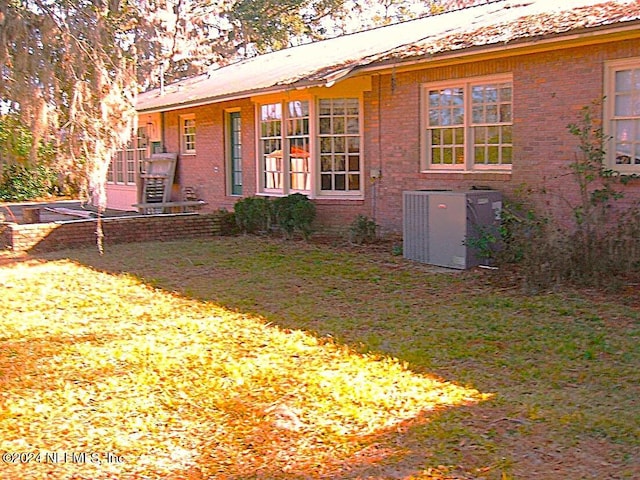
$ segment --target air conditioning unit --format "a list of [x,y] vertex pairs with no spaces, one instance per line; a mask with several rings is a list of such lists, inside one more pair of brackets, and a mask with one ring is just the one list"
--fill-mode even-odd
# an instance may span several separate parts
[[458,269],[470,268],[480,264],[481,260],[471,246],[469,241],[488,231],[498,229],[502,207],[502,196],[500,192],[488,190],[454,191],[420,190],[403,192],[403,253],[405,258],[424,263]]

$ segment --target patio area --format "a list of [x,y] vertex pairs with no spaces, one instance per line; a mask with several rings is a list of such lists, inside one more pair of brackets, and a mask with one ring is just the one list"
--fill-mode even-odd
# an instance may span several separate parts
[[[22,224],[63,222],[87,219],[97,218],[97,209],[93,206],[85,204],[78,200],[60,200],[54,201],[12,203],[4,202],[0,203],[0,221]],[[140,215],[135,211],[128,211],[108,209],[103,213],[103,217],[110,218],[133,216]]]

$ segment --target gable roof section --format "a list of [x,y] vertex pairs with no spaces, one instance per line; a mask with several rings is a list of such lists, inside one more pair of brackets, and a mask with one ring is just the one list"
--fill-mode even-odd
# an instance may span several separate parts
[[159,88],[138,95],[136,107],[139,112],[163,111],[251,96],[257,94],[314,86],[329,85],[353,73],[391,62],[426,61],[440,54],[461,54],[470,49],[482,49],[564,35],[569,33],[591,31],[620,25],[640,23],[640,0],[502,0],[454,11],[282,50],[244,60],[201,75],[182,80],[166,87],[162,93]]

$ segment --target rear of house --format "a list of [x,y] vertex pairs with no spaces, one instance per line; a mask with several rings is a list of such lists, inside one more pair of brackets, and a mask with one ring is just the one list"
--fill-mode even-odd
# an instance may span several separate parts
[[[231,209],[237,200],[252,195],[280,196],[295,193],[307,194],[317,204],[320,228],[339,229],[349,225],[358,213],[374,219],[386,233],[402,233],[402,192],[425,189],[450,190],[491,187],[508,197],[523,188],[546,189],[545,206],[560,213],[576,195],[567,168],[578,153],[578,143],[566,126],[578,120],[581,108],[605,99],[597,108],[607,135],[607,165],[625,175],[640,174],[640,2],[571,0],[555,5],[547,0],[511,1],[505,0],[264,55],[140,95],[137,106],[140,127],[135,147],[116,157],[109,172],[108,197],[110,208],[130,209],[140,201],[139,160],[155,152],[178,153],[171,200],[182,201],[187,190],[206,203],[204,210]],[[626,184],[628,202],[640,198],[640,179]]]

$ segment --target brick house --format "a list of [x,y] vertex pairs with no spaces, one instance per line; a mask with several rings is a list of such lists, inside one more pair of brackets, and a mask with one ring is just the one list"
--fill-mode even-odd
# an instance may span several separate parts
[[[283,195],[300,191],[316,201],[319,223],[328,228],[348,225],[358,213],[375,219],[385,232],[402,232],[402,192],[407,190],[488,187],[510,195],[524,185],[556,192],[548,206],[561,212],[564,202],[576,196],[566,170],[578,151],[576,139],[568,132],[567,125],[578,120],[581,108],[603,98],[602,119],[606,133],[613,138],[607,144],[608,166],[624,174],[640,174],[640,1],[601,1],[593,0],[502,0],[254,57],[138,96],[139,128],[138,148],[122,153],[109,170],[109,207],[129,209],[136,201],[137,161],[153,150],[178,153],[173,200],[180,200],[184,187],[194,188],[208,210],[231,209],[239,198],[255,195]],[[627,184],[628,199],[640,198],[640,179]]]

